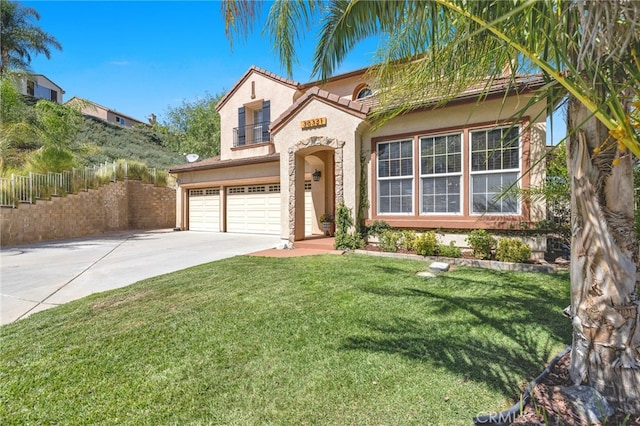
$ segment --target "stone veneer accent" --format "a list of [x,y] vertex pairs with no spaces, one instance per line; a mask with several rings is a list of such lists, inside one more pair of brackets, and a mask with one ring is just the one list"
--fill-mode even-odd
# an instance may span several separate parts
[[172,228],[175,224],[176,191],[172,188],[158,187],[132,180],[127,180],[108,184],[97,189],[92,189],[63,197],[54,197],[50,200],[39,200],[34,204],[21,204],[16,208],[0,208],[0,246],[9,246],[49,240],[78,237],[119,230]]
[[307,148],[320,146],[334,148],[335,178],[335,184],[336,204],[340,204],[344,202],[343,165],[343,148],[346,142],[331,138],[320,136],[314,136],[300,141],[288,149],[289,159],[288,169],[289,175],[289,208],[288,212],[289,222],[289,243],[293,244],[295,237],[295,210],[296,204],[295,189],[296,185],[295,174],[295,158],[297,153],[302,150]]

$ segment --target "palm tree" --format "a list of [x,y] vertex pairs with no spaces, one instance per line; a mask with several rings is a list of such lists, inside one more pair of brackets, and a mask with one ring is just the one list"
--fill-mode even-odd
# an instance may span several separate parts
[[[369,73],[378,85],[380,107],[374,117],[378,123],[413,109],[426,91],[439,94],[443,104],[472,84],[483,84],[489,89],[493,77],[503,74],[505,65],[512,74],[534,70],[542,73],[548,83],[537,95],[554,109],[568,95],[568,129],[567,154],[572,190],[572,212],[571,313],[574,332],[570,372],[574,382],[592,385],[621,411],[640,414],[640,329],[638,296],[640,252],[633,230],[633,165],[640,156],[640,140],[635,128],[640,127],[640,103],[636,102],[640,93],[640,62],[636,54],[640,43],[640,3],[631,1],[547,0],[473,2],[453,0],[415,1],[384,1],[342,0],[305,2],[276,0],[270,8],[265,29],[271,37],[289,74],[295,61],[295,43],[319,19],[322,24],[314,58],[314,73],[321,78],[329,77],[353,47],[360,41],[371,36],[382,36],[377,54],[378,60]],[[222,5],[230,40],[235,32],[246,34],[260,6],[252,1],[226,0]]]
[[33,24],[31,20],[39,20],[40,16],[35,9],[23,6],[19,3],[6,0],[0,0],[0,75],[11,69],[28,69],[32,54],[43,54],[49,59],[53,48],[61,50],[62,46],[54,37]]

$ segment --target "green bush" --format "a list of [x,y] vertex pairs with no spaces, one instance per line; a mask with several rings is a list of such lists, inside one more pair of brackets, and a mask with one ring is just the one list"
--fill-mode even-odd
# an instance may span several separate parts
[[402,234],[400,232],[392,230],[386,230],[381,233],[379,243],[382,251],[387,252],[397,252],[402,238]]
[[492,251],[496,246],[496,240],[485,230],[473,230],[466,239],[473,251],[474,257],[481,259],[491,259],[492,255]]
[[401,237],[399,243],[399,248],[404,249],[402,250],[410,251],[414,250],[414,243],[417,237],[416,231],[410,230],[403,230],[399,232],[401,233]]
[[518,239],[508,238],[501,238],[498,242],[496,252],[496,259],[500,261],[520,263],[528,261],[531,256],[531,251],[530,247]]
[[355,231],[350,233],[349,230],[353,225],[353,220],[350,209],[349,209],[343,204],[337,205],[335,223],[336,223],[335,240],[334,247],[339,250],[351,250],[361,248],[364,246],[364,240],[361,234]]
[[376,236],[380,236],[384,231],[389,229],[391,228],[389,224],[385,221],[383,220],[375,220],[372,224],[367,227],[367,233],[370,235]]
[[417,254],[424,256],[432,256],[436,254],[436,250],[438,246],[438,243],[436,235],[434,231],[427,231],[416,237],[414,243],[414,248]]
[[438,245],[437,251],[439,256],[454,258],[458,258],[461,257],[461,249],[455,246],[453,241],[451,241],[449,245],[446,245],[442,244]]

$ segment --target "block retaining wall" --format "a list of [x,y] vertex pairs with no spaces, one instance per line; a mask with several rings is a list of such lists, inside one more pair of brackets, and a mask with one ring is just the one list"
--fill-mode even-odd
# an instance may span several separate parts
[[132,180],[113,182],[104,186],[64,197],[54,197],[50,200],[39,200],[33,204],[21,204],[16,208],[0,208],[0,246],[10,246],[50,240],[87,236],[112,231],[135,229],[150,229],[171,228],[175,226],[176,190],[171,188],[159,187]]

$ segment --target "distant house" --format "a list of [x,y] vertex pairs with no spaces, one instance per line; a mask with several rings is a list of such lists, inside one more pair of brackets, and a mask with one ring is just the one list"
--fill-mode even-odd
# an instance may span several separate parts
[[[376,106],[376,97],[369,87],[365,69],[339,75],[323,81],[300,84],[258,67],[251,67],[221,100],[216,107],[221,119],[221,151],[219,156],[173,167],[170,172],[177,176],[177,227],[191,230],[272,234],[289,243],[322,234],[320,219],[325,213],[335,215],[337,206],[342,203],[367,224],[383,219],[394,228],[456,230],[489,229],[515,229],[544,219],[544,205],[539,201],[513,195],[501,196],[502,189],[516,184],[524,190],[538,186],[545,180],[544,162],[539,161],[545,149],[546,103],[535,100],[535,90],[545,84],[539,75],[495,78],[490,95],[478,101],[479,88],[471,88],[443,107],[433,109],[432,100],[425,94],[424,104],[377,127],[371,126],[370,117]],[[527,114],[514,119],[512,114],[531,99]]]
[[19,91],[24,95],[30,96],[37,99],[45,99],[59,104],[63,103],[63,95],[65,92],[62,88],[45,76],[41,74],[28,74],[30,75],[23,76],[19,78]]
[[137,124],[147,124],[142,121],[120,112],[103,106],[88,100],[75,96],[65,103],[67,105],[79,104],[81,108],[81,112],[85,115],[97,118],[112,124],[117,124],[126,127],[131,127]]

